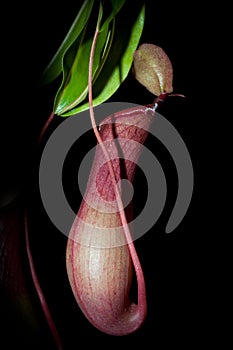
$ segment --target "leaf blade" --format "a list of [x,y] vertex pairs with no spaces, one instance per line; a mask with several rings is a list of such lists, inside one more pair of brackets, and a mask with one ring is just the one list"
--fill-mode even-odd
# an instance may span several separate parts
[[[88,70],[90,53],[93,39],[92,27],[90,31],[86,33],[86,38],[84,37],[77,49],[75,48],[76,51],[73,58],[73,62],[66,64],[66,63],[69,58],[69,54],[72,54],[72,48],[67,52],[64,58],[64,72],[63,81],[55,99],[54,108],[54,112],[58,115],[60,115],[66,111],[72,109],[76,105],[83,101],[87,95],[88,89]],[[106,42],[106,38],[108,37],[109,29],[107,26],[99,35],[96,47],[96,54],[94,58],[93,67],[93,78],[97,72],[101,61],[102,53],[104,47]],[[101,3],[100,5],[99,12],[95,30],[98,30],[101,22],[103,11]]]
[[[127,10],[123,15],[118,18],[118,23],[123,23],[125,24],[116,30],[115,37],[115,41],[112,46],[106,63],[93,86],[93,106],[96,106],[104,102],[112,96],[126,78],[129,72],[133,62],[133,54],[137,47],[143,30],[145,18],[145,6],[143,2],[141,2],[140,7],[138,4],[137,13],[135,10],[135,17],[126,21]],[[61,116],[66,117],[88,109],[89,105],[88,100],[81,105],[76,107],[71,110],[61,114]],[[131,19],[132,26],[129,24]],[[124,21],[121,19],[124,18]]]
[[103,29],[104,31],[106,28],[115,17],[120,10],[124,4],[126,0],[120,0],[116,1],[114,0],[110,0],[112,8],[112,10],[110,14],[106,19],[99,29],[100,33]]
[[55,54],[43,73],[42,80],[43,84],[47,84],[51,82],[59,76],[62,71],[62,61],[65,53],[74,42],[81,33],[87,23],[91,13],[94,4],[94,0],[85,0],[76,17],[71,27],[63,41]]

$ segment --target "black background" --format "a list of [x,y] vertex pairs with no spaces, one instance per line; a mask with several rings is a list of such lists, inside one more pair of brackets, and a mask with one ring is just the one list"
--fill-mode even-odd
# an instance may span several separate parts
[[[199,106],[200,93],[200,77],[206,64],[204,53],[200,59],[198,47],[203,44],[205,35],[203,31],[203,14],[196,4],[171,2],[146,1],[146,14],[144,31],[140,43],[152,43],[162,47],[170,58],[174,71],[173,92],[184,94],[186,98],[173,97],[168,100],[162,114],[173,124],[183,138],[190,153],[194,169],[194,189],[192,201],[185,217],[175,231],[168,235],[163,232],[174,204],[177,187],[176,173],[171,159],[160,143],[153,139],[148,139],[148,144],[162,164],[168,183],[168,196],[164,212],[154,227],[142,238],[135,242],[145,275],[148,298],[148,316],[142,328],[133,334],[122,338],[111,337],[96,330],[85,318],[75,302],[68,283],[65,268],[65,256],[66,238],[53,227],[41,205],[37,185],[37,169],[39,156],[35,141],[40,130],[52,109],[55,90],[53,86],[42,91],[38,84],[41,74],[66,34],[80,6],[80,2],[63,0],[59,2],[47,1],[33,2],[29,4],[18,4],[5,10],[8,25],[4,29],[4,36],[2,46],[2,72],[1,149],[1,176],[0,193],[2,197],[16,187],[21,191],[16,205],[21,206],[28,191],[28,184],[32,185],[29,196],[30,200],[30,237],[38,276],[60,334],[64,344],[64,349],[75,349],[81,346],[79,340],[84,340],[87,347],[95,337],[97,344],[124,344],[125,340],[150,339],[153,347],[171,345],[175,346],[199,344],[201,337],[205,336],[209,302],[204,286],[206,282],[208,267],[203,267],[203,260],[205,233],[202,225],[204,205],[201,195],[200,141],[202,136],[201,113]],[[20,328],[21,315],[14,316],[14,311],[3,299],[2,334],[10,334],[25,348],[36,347],[38,340],[27,331]],[[153,96],[137,83],[131,73],[111,100],[143,104],[152,102]],[[29,281],[29,288],[37,310],[41,328],[40,347],[51,349],[55,347],[37,300],[33,287]],[[71,181],[67,189],[71,202],[78,206],[79,200],[78,193],[72,191],[75,180],[70,174]],[[92,135],[87,135],[87,139],[83,140],[83,148],[96,143]],[[139,173],[134,182],[143,186],[143,177]],[[135,193],[138,197],[135,210],[140,210],[140,194]],[[55,120],[48,133],[62,121]],[[72,172],[72,164],[66,173]]]

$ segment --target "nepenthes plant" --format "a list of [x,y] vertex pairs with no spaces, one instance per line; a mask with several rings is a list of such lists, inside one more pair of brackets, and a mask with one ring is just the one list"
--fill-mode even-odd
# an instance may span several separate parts
[[[89,111],[91,125],[98,145],[88,179],[85,194],[70,230],[67,234],[66,259],[67,274],[71,289],[79,307],[91,324],[100,331],[109,335],[122,336],[136,332],[143,324],[147,316],[147,300],[146,283],[142,267],[133,241],[130,223],[133,217],[132,202],[125,209],[123,201],[123,190],[118,182],[123,179],[133,182],[137,162],[157,110],[172,92],[173,71],[171,62],[161,47],[148,43],[139,44],[144,25],[146,6],[143,1],[134,2],[132,10],[132,2],[124,0],[118,1],[101,1],[85,0],[64,40],[45,70],[42,77],[43,84],[60,81],[54,100],[53,109],[38,137],[38,145],[41,145],[50,125],[55,118],[80,118],[82,111]],[[104,118],[98,126],[95,119],[95,108],[107,101],[116,92],[127,77],[132,68],[135,81],[138,81],[156,97],[146,105],[118,111]],[[48,324],[58,348],[62,349],[62,343],[44,294],[37,277],[30,246],[30,227],[26,202],[24,214],[25,242],[31,276]],[[129,297],[132,279],[134,274],[137,282],[137,303],[132,302]],[[133,141],[136,147],[131,148]]]

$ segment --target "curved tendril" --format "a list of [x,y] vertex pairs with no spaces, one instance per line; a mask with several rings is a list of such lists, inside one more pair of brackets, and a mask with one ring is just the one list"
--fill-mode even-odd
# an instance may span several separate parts
[[119,210],[119,212],[126,240],[131,257],[135,270],[137,280],[138,288],[138,309],[141,315],[145,315],[147,307],[146,300],[146,293],[144,277],[141,265],[134,245],[131,236],[122,201],[118,188],[111,159],[110,158],[107,150],[103,142],[100,134],[97,127],[94,115],[93,105],[92,98],[92,68],[95,48],[98,36],[98,30],[96,30],[93,41],[91,49],[89,64],[88,87],[88,94],[90,114],[91,121],[94,132],[97,140],[100,145],[103,152],[106,158],[109,170],[110,175],[114,190]]

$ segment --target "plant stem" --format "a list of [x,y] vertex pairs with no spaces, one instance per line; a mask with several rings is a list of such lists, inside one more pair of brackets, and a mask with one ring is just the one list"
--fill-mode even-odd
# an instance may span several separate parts
[[89,64],[88,87],[88,96],[89,100],[90,116],[93,129],[95,135],[97,140],[100,145],[103,152],[106,158],[108,166],[111,179],[115,193],[116,198],[119,210],[119,212],[126,240],[133,264],[135,269],[138,287],[138,305],[140,313],[145,314],[146,312],[146,293],[144,277],[142,269],[135,247],[133,243],[126,216],[123,204],[118,188],[116,180],[112,163],[107,150],[103,142],[100,134],[97,127],[94,115],[93,105],[92,90],[92,71],[94,55],[95,48],[99,32],[100,31],[96,30],[93,41],[91,49]]
[[42,129],[38,139],[38,144],[40,144],[45,132],[52,121],[55,115],[53,111],[52,112],[49,117],[46,121]]
[[[62,343],[54,322],[44,295],[37,276],[35,268],[31,251],[29,236],[28,223],[28,215],[27,210],[25,207],[24,216],[25,236],[26,250],[29,263],[29,266],[33,283],[37,293],[41,306],[48,324],[55,342],[58,348],[58,349],[62,350],[63,348]],[[44,125],[42,129],[38,139],[37,143],[39,146],[45,133],[48,127],[52,121],[55,115],[53,111],[52,112],[47,120]]]
[[53,320],[47,304],[42,290],[37,276],[35,268],[31,251],[29,239],[28,224],[28,218],[27,211],[25,208],[24,217],[25,233],[26,249],[29,262],[29,265],[31,274],[35,288],[36,288],[37,294],[45,316],[52,334],[55,342],[58,347],[58,349],[62,350],[63,349],[61,340]]

